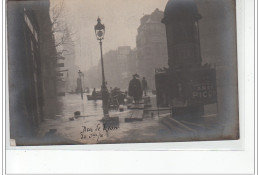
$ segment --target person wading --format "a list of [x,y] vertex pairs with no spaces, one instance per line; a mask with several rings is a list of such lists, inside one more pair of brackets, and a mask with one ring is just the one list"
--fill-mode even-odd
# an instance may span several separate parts
[[128,94],[129,96],[134,98],[134,100],[135,104],[139,102],[139,101],[142,97],[142,92],[143,92],[142,90],[141,83],[139,79],[136,79],[140,76],[138,74],[134,74],[136,75],[133,75],[133,79],[129,82]]

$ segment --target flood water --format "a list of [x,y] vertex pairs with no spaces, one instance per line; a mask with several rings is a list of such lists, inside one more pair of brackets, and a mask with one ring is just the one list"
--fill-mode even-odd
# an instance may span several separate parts
[[76,111],[80,111],[81,115],[84,116],[98,116],[102,118],[103,114],[102,105],[102,101],[100,100],[87,100],[87,97],[85,92],[83,95],[83,99],[82,99],[80,94],[70,94],[68,93],[64,96],[58,98],[60,106],[61,104],[61,108],[60,115],[61,115],[66,118],[69,118],[74,116],[74,112]]
[[[55,119],[51,119],[44,121],[40,128],[39,134],[43,135],[51,129],[57,130],[54,134],[83,144],[90,143],[114,143],[137,142],[150,142],[160,137],[158,134],[162,130],[168,129],[160,123],[158,116],[156,116],[145,118],[141,121],[129,122],[125,122],[125,118],[132,116],[143,116],[143,110],[128,110],[126,105],[124,107],[124,111],[120,112],[116,110],[110,110],[109,113],[110,117],[119,117],[119,128],[112,128],[108,130],[104,130],[102,121],[100,121],[103,117],[102,100],[92,101],[94,100],[88,100],[85,93],[82,100],[80,94],[68,94],[68,92],[65,96],[59,97],[60,108],[61,110]],[[80,111],[82,117],[74,118],[74,111]]]

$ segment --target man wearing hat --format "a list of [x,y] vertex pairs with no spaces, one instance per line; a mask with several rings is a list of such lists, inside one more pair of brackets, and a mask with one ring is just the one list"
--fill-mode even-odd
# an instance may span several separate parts
[[133,79],[130,81],[128,91],[129,96],[133,97],[136,104],[142,97],[142,93],[143,93],[140,80],[138,79],[139,75],[138,74],[134,74],[136,75],[133,75]]

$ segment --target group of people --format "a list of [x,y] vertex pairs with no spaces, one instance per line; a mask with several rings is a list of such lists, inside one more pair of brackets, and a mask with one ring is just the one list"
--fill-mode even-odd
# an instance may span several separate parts
[[139,75],[138,74],[134,74],[136,75],[133,75],[133,79],[129,82],[128,93],[129,96],[134,98],[134,102],[137,103],[142,99],[143,94],[143,92],[145,96],[147,95],[147,91],[148,87],[147,82],[144,76],[141,82],[139,79]]
[[[128,96],[133,97],[135,103],[137,103],[141,100],[143,95],[146,96],[147,94],[148,86],[147,81],[144,76],[142,79],[142,81],[139,80],[139,76],[140,75],[136,74],[132,76],[134,77],[132,78],[134,79],[130,80],[128,88]],[[119,88],[114,88],[113,90],[111,86],[110,90],[109,95],[110,93],[110,97],[115,96],[115,95],[118,96],[118,94],[121,94],[121,92]],[[97,96],[97,93],[95,87],[92,93],[92,96]],[[127,94],[126,92],[125,95]]]

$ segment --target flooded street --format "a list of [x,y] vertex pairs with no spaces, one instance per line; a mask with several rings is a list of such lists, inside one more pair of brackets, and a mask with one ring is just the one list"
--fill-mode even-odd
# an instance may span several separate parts
[[251,173],[256,169],[247,163],[256,162],[254,156],[257,134],[253,133],[257,122],[255,118],[257,101],[253,104],[258,91],[254,90],[257,77],[254,73],[255,64],[252,44],[255,26],[253,13],[256,3],[252,1],[218,0],[95,0],[5,0],[3,4],[3,24],[5,28],[2,34],[4,45],[2,78],[4,78],[2,91],[3,101],[3,142],[3,171],[9,174],[56,174],[133,173],[198,174],[221,173],[234,174]]
[[[82,144],[101,143],[141,142],[145,142],[160,141],[162,138],[161,134],[168,130],[167,127],[161,124],[157,115],[150,117],[145,118],[141,121],[125,122],[125,118],[131,116],[143,116],[143,110],[131,110],[127,109],[127,106],[124,106],[124,111],[120,112],[116,110],[110,110],[109,114],[111,118],[112,117],[119,117],[119,128],[111,128],[106,131],[103,127],[103,123],[100,121],[103,117],[102,100],[88,100],[85,93],[82,101],[80,94],[68,94],[68,93],[64,96],[59,98],[59,102],[61,103],[61,113],[57,115],[56,119],[47,119],[42,123],[40,127],[39,134],[41,136],[48,134],[51,130],[55,130],[55,134],[54,132],[53,135],[62,137]],[[74,112],[79,110],[81,114],[80,117],[74,118]]]
[[68,119],[73,116],[75,111],[80,111],[81,115],[86,116],[101,116],[101,118],[103,113],[102,106],[102,101],[100,100],[94,100],[88,101],[87,98],[86,94],[83,95],[83,99],[81,99],[81,95],[79,94],[72,94],[66,93],[66,95],[61,97],[59,97],[59,102],[61,106],[61,110],[60,115],[64,116],[63,117]]

